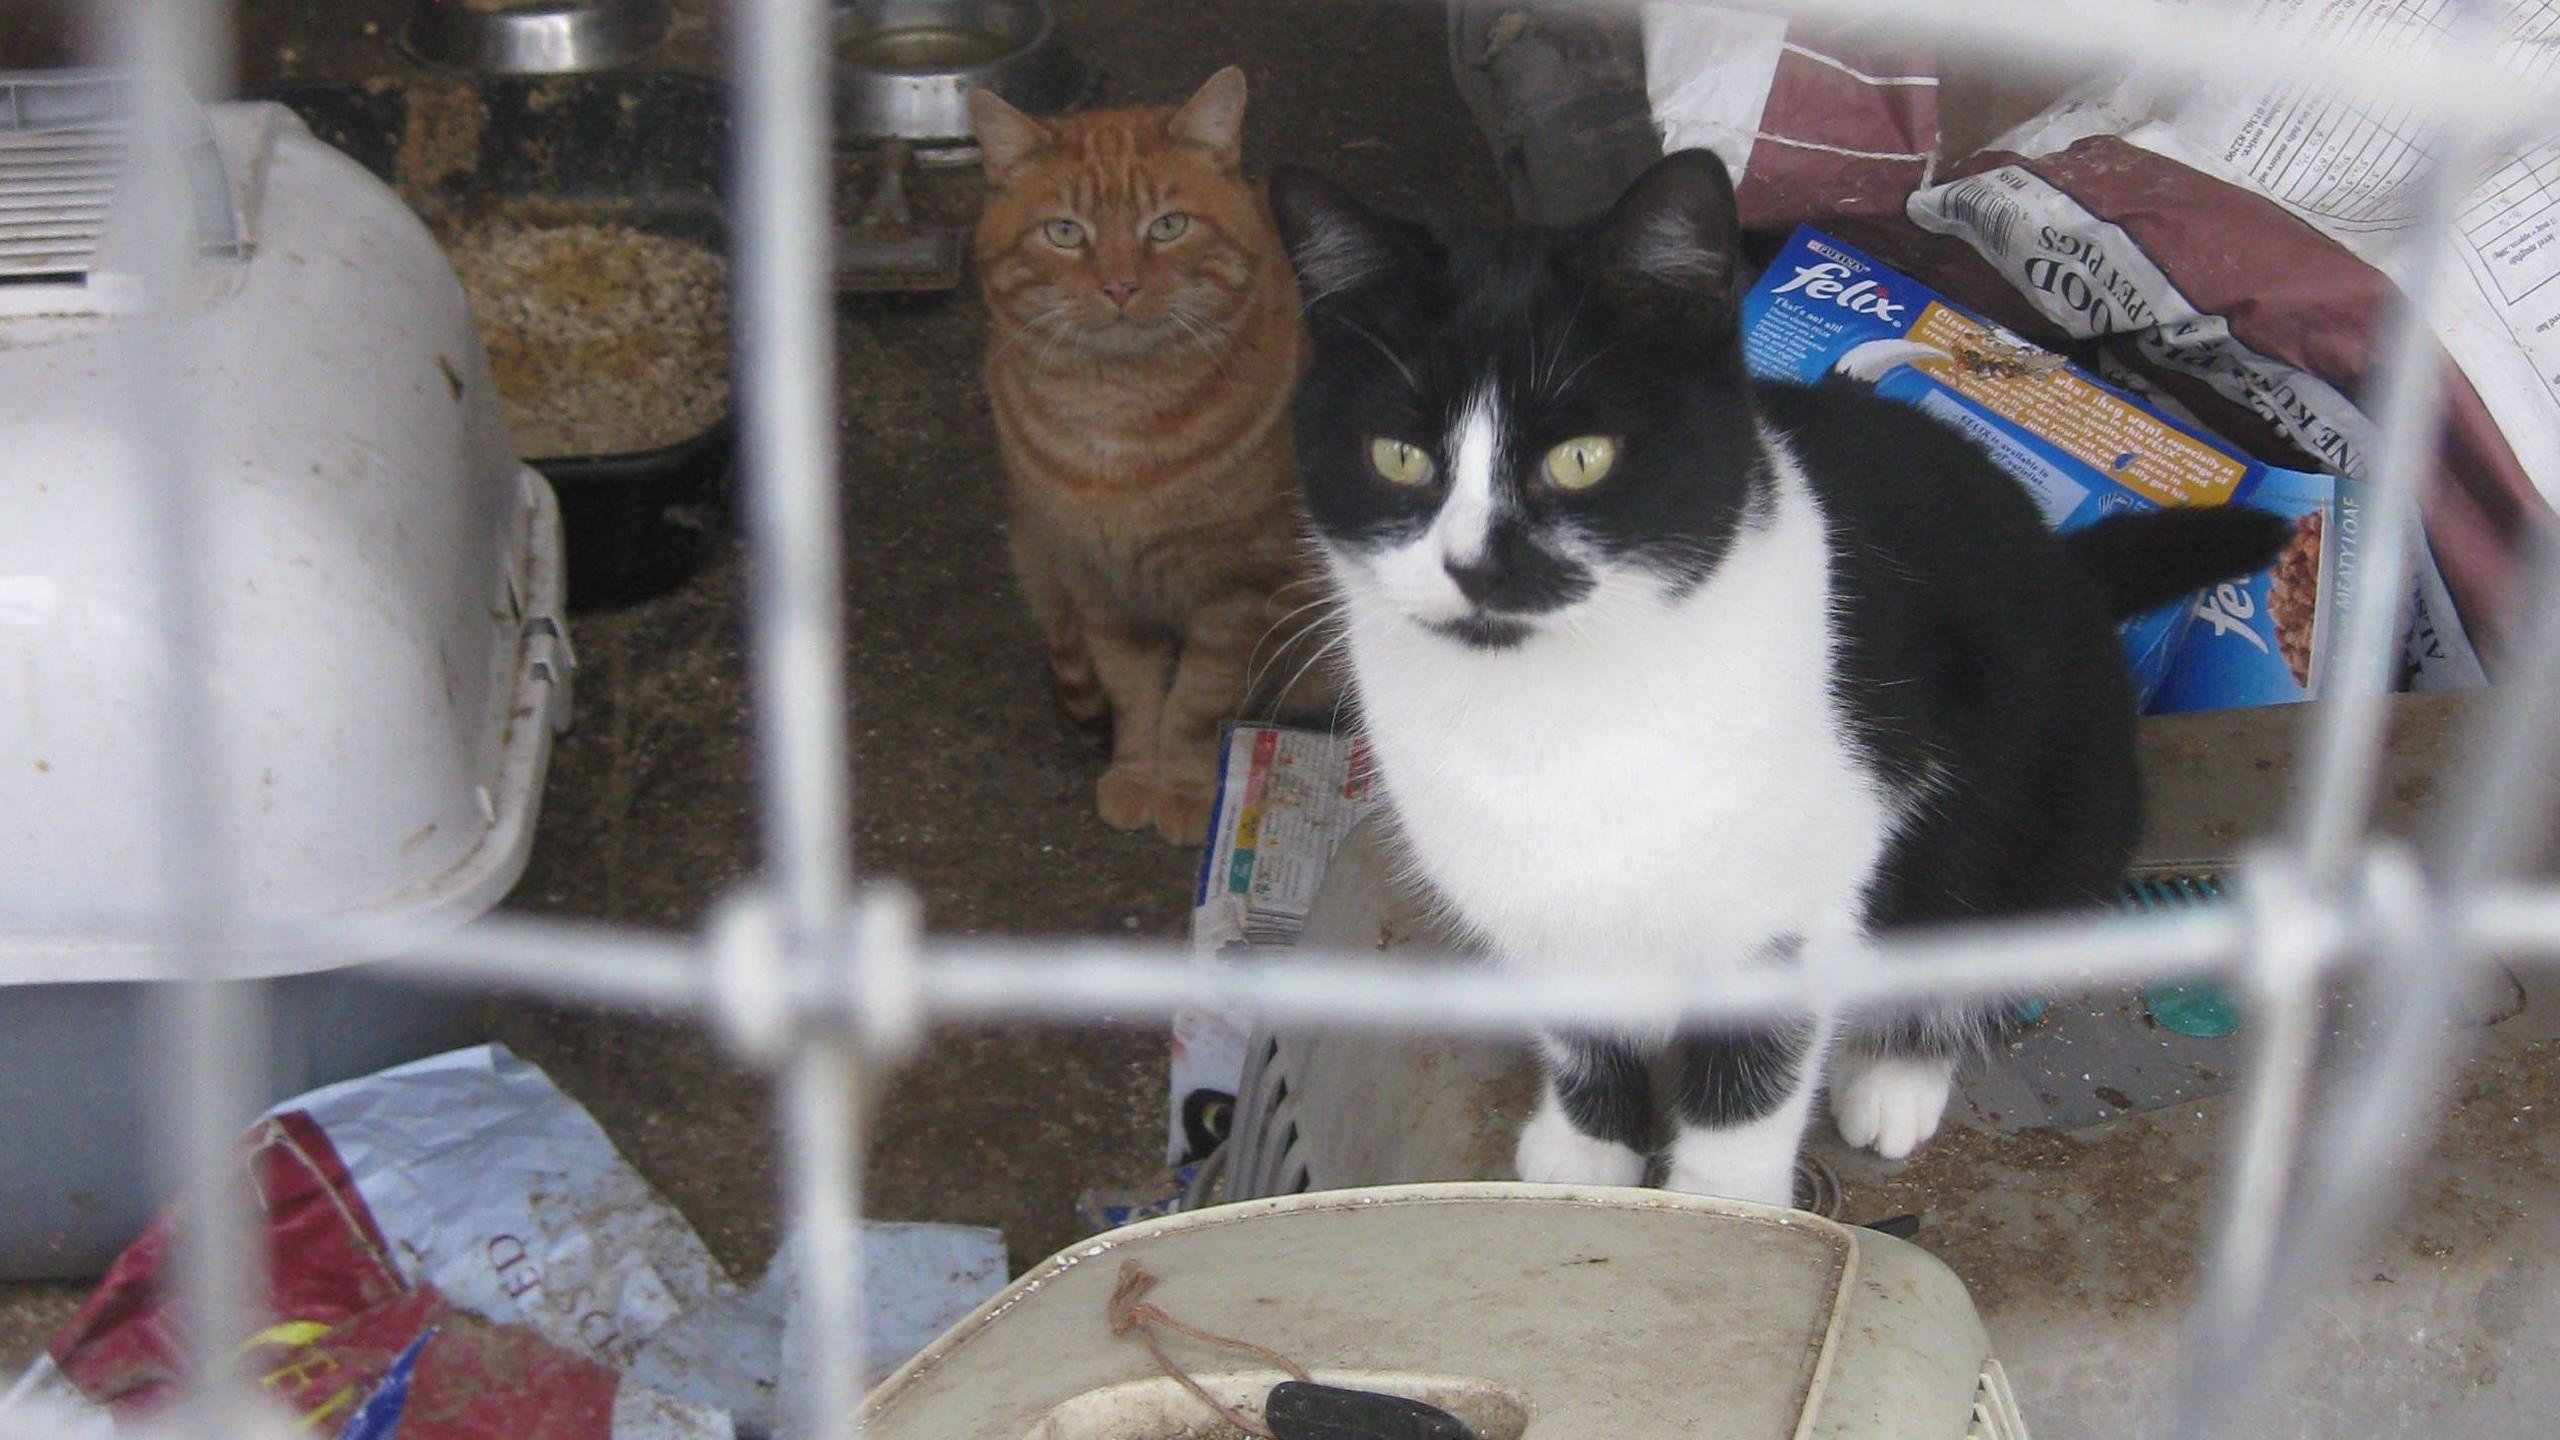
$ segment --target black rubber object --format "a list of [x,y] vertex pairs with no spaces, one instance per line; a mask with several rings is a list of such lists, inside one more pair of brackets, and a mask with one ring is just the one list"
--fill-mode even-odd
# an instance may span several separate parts
[[1265,1401],[1263,1417],[1278,1440],[1476,1440],[1471,1431],[1458,1419],[1432,1406],[1401,1397],[1295,1381],[1278,1384]]

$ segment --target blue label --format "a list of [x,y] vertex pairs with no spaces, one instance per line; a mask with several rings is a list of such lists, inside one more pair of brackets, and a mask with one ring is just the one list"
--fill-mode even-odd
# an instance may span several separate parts
[[2151,706],[2153,713],[2178,713],[2300,702],[2318,693],[2332,626],[2343,623],[2361,526],[2363,491],[2356,482],[2297,472],[2271,471],[2251,497],[2253,504],[2289,519],[2295,528],[2286,552],[2269,571],[2207,589],[2188,608],[2191,629]]
[[[1758,379],[1813,384],[1837,372],[1872,381],[1879,395],[1913,406],[1967,435],[2026,489],[2049,528],[2067,533],[2113,514],[2161,508],[2149,495],[2126,487],[2106,469],[2071,454],[1907,363],[1936,353],[1907,338],[1924,311],[1934,303],[1996,331],[1995,326],[1858,250],[1801,226],[1741,303],[1745,361]],[[2263,616],[2270,575],[2258,575],[2227,596],[2230,587],[2127,621],[2119,630],[2138,702],[2146,709],[2172,709],[2166,698],[2210,604],[2251,607]],[[2274,469],[2071,366],[2074,378],[2245,467],[2230,499],[2255,503],[2262,494],[2314,497],[2325,507],[2335,481],[2325,476]],[[2275,679],[2290,676],[2280,657],[2271,674],[2218,664],[2209,684],[2200,670],[2180,692],[2180,708],[2229,708],[2302,698],[2299,685],[2286,695]],[[2125,473],[2142,459],[2138,449],[2112,461],[2115,474]],[[2210,624],[2229,626],[2231,610],[2214,609]]]
[[409,1398],[414,1371],[423,1351],[439,1331],[432,1327],[404,1348],[374,1391],[358,1409],[339,1433],[338,1440],[395,1440]]

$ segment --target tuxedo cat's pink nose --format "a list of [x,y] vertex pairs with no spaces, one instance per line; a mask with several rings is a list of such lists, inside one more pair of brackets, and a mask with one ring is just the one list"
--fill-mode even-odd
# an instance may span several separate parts
[[1139,281],[1131,280],[1115,280],[1105,280],[1101,286],[1104,293],[1112,299],[1115,304],[1124,308],[1140,287]]

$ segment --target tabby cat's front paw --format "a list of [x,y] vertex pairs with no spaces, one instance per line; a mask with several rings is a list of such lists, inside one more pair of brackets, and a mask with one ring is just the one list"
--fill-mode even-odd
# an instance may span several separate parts
[[1625,1186],[1639,1185],[1644,1175],[1646,1159],[1628,1146],[1584,1134],[1575,1128],[1553,1104],[1542,1107],[1524,1126],[1519,1139],[1515,1162],[1520,1179],[1527,1182]]
[[1155,803],[1155,825],[1165,839],[1181,845],[1196,846],[1204,842],[1208,832],[1215,799],[1213,784],[1168,780],[1158,787]]
[[1111,766],[1101,777],[1096,788],[1096,806],[1101,819],[1116,830],[1133,830],[1145,827],[1155,819],[1158,787],[1156,775],[1151,765],[1124,763]]

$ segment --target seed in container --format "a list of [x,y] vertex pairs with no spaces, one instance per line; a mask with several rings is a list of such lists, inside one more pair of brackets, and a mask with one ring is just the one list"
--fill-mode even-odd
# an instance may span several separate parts
[[447,237],[446,246],[477,316],[513,445],[523,455],[537,457],[644,452],[689,439],[719,421],[729,405],[727,285],[724,259],[698,244],[604,220],[540,225],[502,214]]

